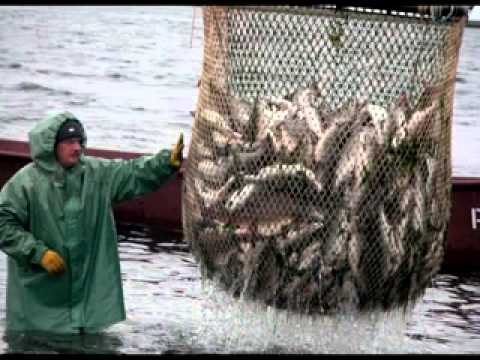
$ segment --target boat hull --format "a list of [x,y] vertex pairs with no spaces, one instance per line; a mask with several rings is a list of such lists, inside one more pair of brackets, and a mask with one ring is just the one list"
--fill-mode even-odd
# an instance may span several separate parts
[[[452,177],[452,201],[451,216],[448,230],[447,243],[443,265],[443,270],[454,271],[465,271],[478,270],[480,262],[480,178],[462,177]],[[117,222],[148,225],[154,229],[172,233],[182,233],[181,199],[182,181],[182,174],[178,174],[156,191],[135,198],[124,202],[114,208],[114,215]],[[31,161],[29,146],[27,142],[4,139],[0,139],[0,187],[19,169]],[[88,155],[114,159],[115,158],[129,159],[143,155],[142,153],[114,151],[93,148],[86,151]]]

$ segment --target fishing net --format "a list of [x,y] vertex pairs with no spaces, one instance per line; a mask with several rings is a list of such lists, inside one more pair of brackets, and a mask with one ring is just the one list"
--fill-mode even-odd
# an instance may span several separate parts
[[379,11],[358,8],[336,9],[325,7],[246,7],[205,7],[204,12],[204,60],[185,176],[182,204],[184,234],[205,276],[216,280],[234,295],[257,300],[272,306],[310,313],[332,313],[348,307],[363,310],[377,308],[387,309],[411,303],[422,295],[443,260],[450,206],[451,150],[450,145],[454,84],[465,16],[437,22],[428,14]]

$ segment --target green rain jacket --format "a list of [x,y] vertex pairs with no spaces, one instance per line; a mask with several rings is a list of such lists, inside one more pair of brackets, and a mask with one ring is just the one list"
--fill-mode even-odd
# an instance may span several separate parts
[[[5,185],[0,193],[0,248],[8,255],[7,314],[7,331],[44,331],[68,334],[77,333],[81,326],[87,331],[96,331],[126,318],[123,296],[116,230],[112,209],[112,205],[140,194],[155,190],[169,179],[177,170],[169,164],[170,150],[163,150],[154,155],[148,155],[129,160],[111,160],[82,155],[78,164],[69,170],[64,169],[56,160],[54,150],[55,136],[62,123],[68,118],[75,118],[72,114],[66,112],[48,116],[37,124],[29,133],[30,148],[33,161],[18,171]],[[51,276],[38,264],[47,248],[56,251],[64,258],[67,270],[62,276]]]

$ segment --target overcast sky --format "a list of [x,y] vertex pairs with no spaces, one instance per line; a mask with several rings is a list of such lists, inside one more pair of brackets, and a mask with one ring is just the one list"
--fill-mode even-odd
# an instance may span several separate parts
[[469,19],[474,20],[480,20],[480,6],[475,6],[471,12],[469,18]]

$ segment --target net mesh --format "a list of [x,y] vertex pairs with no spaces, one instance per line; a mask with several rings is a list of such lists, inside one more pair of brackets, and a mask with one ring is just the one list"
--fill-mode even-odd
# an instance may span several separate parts
[[433,22],[428,16],[369,12],[359,9],[335,11],[324,7],[205,7],[204,12],[204,57],[199,93],[185,175],[182,204],[184,234],[205,276],[215,279],[235,296],[241,295],[277,307],[312,313],[331,313],[347,307],[361,310],[408,305],[422,294],[439,268],[443,257],[450,206],[451,155],[450,144],[454,84],[464,21]]

